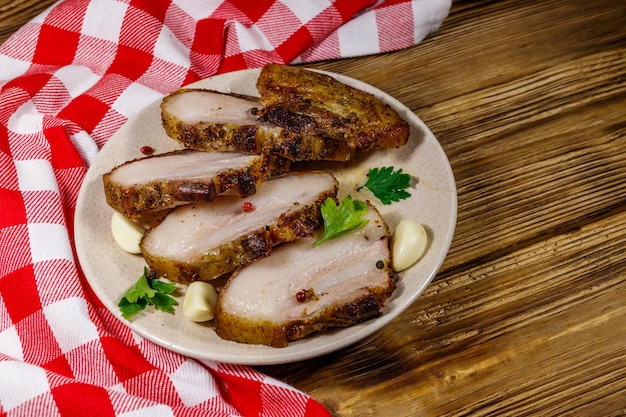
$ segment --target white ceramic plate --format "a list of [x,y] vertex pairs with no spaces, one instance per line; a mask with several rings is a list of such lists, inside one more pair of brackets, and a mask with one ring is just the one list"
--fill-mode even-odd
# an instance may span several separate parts
[[[429,243],[425,255],[411,268],[401,273],[397,290],[389,301],[381,317],[347,328],[320,333],[292,343],[288,347],[280,348],[241,344],[220,339],[214,332],[210,323],[198,324],[187,320],[182,313],[182,295],[178,300],[180,304],[175,315],[149,309],[128,321],[122,318],[117,305],[121,297],[143,272],[144,262],[140,256],[125,253],[113,242],[110,230],[110,222],[113,211],[106,203],[103,191],[102,175],[121,163],[141,156],[140,147],[150,145],[159,153],[179,148],[177,142],[167,137],[161,126],[159,102],[153,103],[127,122],[105,145],[88,171],[79,195],[75,219],[75,235],[79,261],[89,283],[98,297],[112,313],[140,335],[168,349],[192,357],[230,363],[254,365],[287,363],[319,356],[350,345],[374,333],[399,315],[412,304],[434,277],[447,254],[455,229],[457,210],[456,186],[449,162],[438,141],[422,121],[397,100],[365,83],[336,74],[330,74],[343,82],[376,95],[394,108],[411,124],[411,135],[407,145],[398,149],[370,152],[353,163],[332,165],[340,182],[340,196],[350,192],[354,198],[367,199],[372,197],[353,190],[357,183],[361,185],[369,168],[391,166],[401,168],[418,180],[409,199],[387,206],[376,204],[392,230],[402,218],[411,218],[423,224],[428,231]],[[245,70],[217,76],[198,82],[194,86],[258,96],[255,83],[260,70]]]

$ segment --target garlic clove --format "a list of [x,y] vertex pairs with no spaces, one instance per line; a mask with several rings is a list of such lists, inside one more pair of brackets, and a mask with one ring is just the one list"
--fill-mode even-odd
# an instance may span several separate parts
[[398,224],[393,234],[391,246],[392,258],[392,267],[394,271],[399,272],[408,268],[418,261],[425,252],[428,240],[425,228],[420,224],[410,219],[403,219]]
[[195,281],[188,285],[185,297],[183,303],[183,314],[190,320],[196,322],[202,322],[212,320],[214,317],[214,311],[218,296],[216,289],[209,283],[199,281]]
[[124,250],[129,253],[138,254],[141,252],[139,245],[144,233],[144,229],[139,225],[118,212],[114,212],[111,221],[111,229],[114,241]]

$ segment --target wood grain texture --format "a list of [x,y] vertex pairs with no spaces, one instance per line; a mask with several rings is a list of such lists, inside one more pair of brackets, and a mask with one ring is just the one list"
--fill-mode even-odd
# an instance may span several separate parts
[[[275,375],[299,385],[329,405],[338,416],[383,415],[467,415],[608,415],[580,412],[584,409],[619,412],[624,406],[625,351],[623,335],[626,330],[624,295],[624,272],[626,264],[621,252],[626,240],[626,212],[523,248],[469,269],[440,277],[403,316],[371,338],[338,354],[300,364],[268,369]],[[342,370],[341,381],[336,383],[338,369]]]
[[626,3],[615,1],[459,1],[439,32],[414,48],[380,56],[319,63],[312,66],[357,77],[395,96],[424,120],[441,142],[454,170],[459,194],[459,218],[452,248],[437,278],[413,306],[381,332],[346,350],[302,363],[261,369],[314,395],[338,416],[453,416],[468,415],[615,416],[626,415],[626,263],[623,250],[626,229]]
[[8,37],[33,18],[50,6],[55,3],[55,0],[0,0],[0,43],[4,42]]
[[[470,5],[483,2],[458,2],[440,33],[416,48],[374,58],[365,69],[355,61],[337,63],[339,71],[367,81],[392,94],[416,112],[438,137],[451,160],[460,195],[470,197],[460,199],[458,231],[444,270],[487,256],[502,247],[516,244],[567,225],[558,218],[548,222],[536,217],[536,211],[544,204],[561,204],[561,196],[555,186],[565,187],[561,190],[584,200],[589,188],[607,184],[579,183],[577,176],[561,172],[563,163],[571,162],[570,170],[586,170],[591,159],[600,171],[607,169],[616,176],[603,179],[621,185],[624,173],[622,161],[614,155],[596,154],[602,150],[601,142],[618,141],[607,146],[609,152],[624,145],[622,105],[626,90],[626,31],[622,22],[626,22],[626,7],[614,1],[587,2],[559,1],[544,2],[502,1],[488,4],[495,10]],[[375,70],[372,61],[392,60],[403,67],[388,71],[386,62],[377,62],[385,71]],[[577,213],[580,217],[592,216],[592,210],[605,210],[603,201],[600,207],[591,206]],[[515,208],[501,203],[502,198],[517,201]],[[621,204],[619,193],[612,192],[614,204]],[[570,223],[581,221],[566,211]],[[532,187],[537,193],[530,196],[525,187]],[[592,33],[587,34],[579,28],[590,28]],[[335,63],[323,67],[332,71]],[[499,230],[507,236],[492,235]],[[594,149],[594,154],[585,154],[587,149]],[[405,79],[419,80],[410,84]],[[482,241],[476,248],[474,240]],[[396,88],[387,87],[390,81]]]
[[[626,416],[626,147],[626,3],[622,0],[457,0],[440,30],[415,47],[387,54],[315,63],[307,65],[359,78],[398,98],[426,122],[443,146],[455,173],[459,200],[458,224],[452,247],[436,279],[407,311],[379,332],[361,342],[333,354],[298,363],[258,368],[308,393],[327,406],[335,416]],[[0,36],[5,36],[35,13],[29,6],[44,7],[52,2],[14,1],[0,6]]]

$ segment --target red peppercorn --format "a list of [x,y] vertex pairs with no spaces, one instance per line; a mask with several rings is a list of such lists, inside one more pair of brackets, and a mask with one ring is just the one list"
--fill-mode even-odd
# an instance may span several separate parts
[[254,207],[252,203],[250,202],[244,202],[242,205],[242,210],[245,212],[250,212],[254,210]]
[[140,150],[142,154],[146,155],[150,155],[154,153],[154,148],[153,148],[150,146],[142,146]]
[[297,302],[302,303],[306,301],[307,297],[306,291],[304,290],[297,292],[295,297]]

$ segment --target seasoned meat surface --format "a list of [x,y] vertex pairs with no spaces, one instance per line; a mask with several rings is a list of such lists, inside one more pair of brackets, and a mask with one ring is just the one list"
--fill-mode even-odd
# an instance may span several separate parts
[[259,120],[256,115],[262,106],[257,98],[235,94],[227,94],[209,90],[195,89],[181,89],[165,97],[161,105],[162,123],[167,134],[183,144],[185,148],[207,151],[235,151],[256,154],[271,154],[294,160],[329,160],[346,161],[352,158],[355,149],[346,142],[294,130]]
[[213,201],[220,193],[229,192],[245,197],[255,193],[257,185],[268,178],[289,171],[290,161],[283,158],[269,155],[251,155],[240,153],[212,153],[187,150],[182,150],[141,158],[122,164],[103,176],[104,190],[107,203],[112,207],[129,218],[136,218],[143,214],[172,208],[185,203],[203,201]]
[[268,64],[262,69],[257,81],[257,86],[263,106],[258,113],[260,120],[303,133],[347,141],[350,146],[363,150],[398,147],[406,143],[410,133],[409,125],[395,110],[372,94],[347,85],[328,75],[293,66],[274,64]]
[[361,230],[338,237],[313,248],[314,236],[278,246],[272,255],[234,273],[220,292],[216,308],[215,329],[219,337],[238,342],[283,347],[312,333],[335,327],[346,327],[379,316],[384,305],[395,289],[395,275],[390,267],[388,227],[372,205],[365,217],[369,219],[368,224]]
[[295,161],[312,160],[348,161],[352,159],[358,151],[397,147],[406,144],[410,133],[409,125],[393,108],[372,94],[347,85],[330,76],[298,67],[268,63],[261,71],[256,86],[261,98],[201,89],[181,89],[165,97],[161,103],[162,122],[167,134],[192,149],[218,151],[237,151],[258,154],[276,154]]
[[310,235],[321,223],[320,206],[327,198],[336,196],[338,184],[333,175],[325,172],[289,173],[264,182],[257,188],[257,192],[244,200],[234,196],[220,196],[210,203],[195,203],[176,208],[157,226],[147,231],[141,242],[140,247],[147,264],[159,274],[173,281],[188,282],[199,280],[209,281],[229,273],[238,267],[246,265],[270,255],[275,245]]

